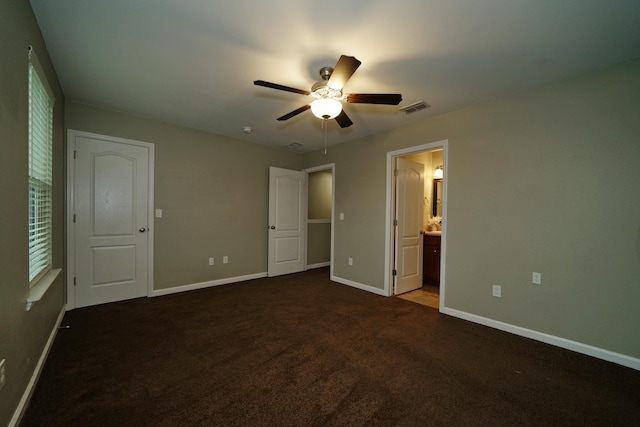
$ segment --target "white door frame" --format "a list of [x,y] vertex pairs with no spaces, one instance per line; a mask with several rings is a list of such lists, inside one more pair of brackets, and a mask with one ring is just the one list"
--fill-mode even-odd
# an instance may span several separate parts
[[69,129],[67,133],[67,155],[66,194],[67,198],[66,207],[66,252],[67,256],[66,299],[66,311],[76,308],[74,283],[75,279],[75,238],[74,215],[75,204],[74,195],[74,181],[75,173],[74,150],[75,144],[73,143],[76,137],[82,137],[105,140],[117,143],[144,147],[149,150],[149,157],[148,180],[149,184],[148,203],[148,241],[147,276],[148,280],[147,289],[147,296],[151,296],[153,291],[154,217],[154,170],[155,148],[154,144],[150,143],[104,135]]
[[[327,170],[331,170],[332,174],[332,193],[331,220],[330,224],[331,230],[330,255],[330,279],[333,280],[333,271],[334,265],[333,261],[334,257],[334,234],[335,230],[334,223],[335,215],[334,217],[335,201],[335,163],[327,164],[305,169],[301,170],[308,174],[321,171]],[[307,243],[308,245],[308,238]]]
[[395,158],[432,150],[443,148],[443,166],[444,170],[443,185],[443,205],[441,245],[441,259],[440,264],[441,268],[440,281],[440,311],[444,309],[445,293],[445,275],[446,255],[447,204],[448,170],[448,139],[389,152],[387,152],[386,218],[385,225],[385,266],[384,295],[390,296],[394,294],[392,287],[393,283],[394,255],[395,250],[394,246],[394,234],[395,232],[393,223],[395,214],[395,179],[394,175],[395,163]]

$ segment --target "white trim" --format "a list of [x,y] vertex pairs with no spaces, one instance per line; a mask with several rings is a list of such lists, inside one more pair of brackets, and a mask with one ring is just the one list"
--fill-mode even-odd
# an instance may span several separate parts
[[149,154],[148,177],[148,209],[147,226],[148,234],[147,267],[147,296],[152,296],[154,280],[153,274],[154,268],[154,187],[155,165],[155,145],[152,143],[69,129],[67,133],[67,174],[66,178],[67,204],[66,225],[67,261],[66,306],[68,311],[76,308],[74,281],[75,275],[75,229],[73,219],[75,209],[74,192],[75,162],[74,163],[75,138],[82,137],[104,140],[117,143],[137,146],[147,148]]
[[445,283],[446,247],[447,210],[448,164],[448,139],[389,152],[387,152],[387,177],[386,200],[385,239],[385,257],[384,296],[393,296],[393,291],[392,287],[393,279],[392,273],[394,261],[393,257],[394,249],[394,229],[392,224],[395,208],[394,201],[394,194],[395,190],[394,181],[394,171],[395,159],[399,157],[443,148],[443,165],[444,169],[443,184],[443,211],[442,222],[443,226],[441,235],[440,288],[440,311],[444,310],[445,294]]
[[40,79],[49,97],[52,104],[55,105],[56,99],[53,91],[46,78],[46,74],[43,67],[38,59],[37,55],[33,46],[29,45],[28,48],[28,58],[34,68]]
[[628,367],[636,370],[640,370],[640,359],[607,350],[586,344],[521,327],[488,318],[449,308],[441,308],[441,313],[490,327],[549,344],[600,359]]
[[224,285],[267,277],[267,272],[258,273],[249,275],[232,277],[210,281],[197,283],[178,286],[164,289],[154,290],[150,296],[155,297],[195,290],[216,286]]
[[74,157],[75,145],[71,143],[72,139],[72,130],[68,130],[67,135],[67,155],[66,164],[67,168],[66,185],[66,196],[67,201],[66,210],[66,233],[67,255],[67,269],[66,294],[66,304],[68,310],[74,309],[76,305],[74,288],[75,268],[75,229],[73,219],[75,203],[74,197],[75,167]]
[[30,400],[45,363],[57,333],[59,327],[63,319],[66,310],[63,305],[48,339],[35,367],[34,370],[20,401],[8,425],[9,427],[13,427],[18,425],[22,418]]
[[39,279],[35,285],[30,288],[26,303],[25,311],[29,311],[34,303],[40,301],[46,292],[53,283],[59,274],[63,270],[59,268],[57,269],[50,269],[43,277]]
[[328,163],[330,164],[321,165],[309,168],[304,169],[301,171],[308,173],[312,173],[321,171],[326,170],[333,170],[335,167],[335,163]]
[[367,291],[379,295],[383,296],[387,296],[384,289],[376,288],[371,286],[356,282],[350,280],[335,276],[332,273],[330,280],[362,290]]
[[330,262],[320,262],[322,263],[310,264],[312,265],[307,265],[307,270],[312,269],[320,268],[328,266],[332,265],[331,264]]

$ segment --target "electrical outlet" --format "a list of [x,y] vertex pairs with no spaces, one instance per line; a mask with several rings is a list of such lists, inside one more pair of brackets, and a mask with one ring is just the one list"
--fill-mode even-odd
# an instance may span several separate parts
[[223,256],[223,264],[227,264],[228,262],[228,256]]
[[535,284],[540,285],[541,283],[541,273],[537,272],[533,272],[532,275],[532,283]]
[[492,296],[500,298],[501,296],[501,286],[499,285],[493,285],[492,292]]
[[210,257],[209,260],[209,264],[210,266],[214,265],[214,257]]
[[352,266],[353,264],[353,258],[349,257],[348,260],[348,265]]
[[5,386],[6,382],[5,363],[6,359],[2,359],[0,362],[0,390]]

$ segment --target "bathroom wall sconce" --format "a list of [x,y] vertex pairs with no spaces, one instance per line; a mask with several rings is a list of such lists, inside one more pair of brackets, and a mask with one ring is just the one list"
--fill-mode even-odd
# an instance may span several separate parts
[[434,179],[443,179],[443,167],[444,166],[440,165],[435,169],[434,174]]

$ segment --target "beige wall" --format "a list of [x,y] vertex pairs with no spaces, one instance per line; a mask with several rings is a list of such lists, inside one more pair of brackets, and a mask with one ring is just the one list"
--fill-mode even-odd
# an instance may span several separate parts
[[331,248],[331,223],[308,223],[308,240],[307,265],[312,266],[318,264],[322,264],[330,262]]
[[28,61],[27,46],[32,44],[56,98],[54,111],[53,182],[53,268],[62,268],[64,263],[64,246],[63,227],[64,221],[63,132],[64,98],[28,1],[0,1],[0,56],[2,63],[0,67],[0,201],[0,292],[0,359],[6,359],[6,385],[0,392],[0,425],[7,425],[15,411],[64,304],[63,275],[59,275],[42,300],[34,304],[29,312],[24,310],[29,289],[28,268],[28,90]]
[[308,219],[331,219],[332,197],[332,170],[324,170],[315,172],[309,174],[308,185]]
[[[640,182],[640,104],[636,101],[640,88],[640,61],[633,61],[604,71],[552,85],[515,97],[489,102],[433,118],[393,132],[329,148],[326,157],[321,151],[305,155],[305,168],[335,161],[335,213],[345,212],[345,220],[335,223],[334,275],[380,289],[384,288],[386,183],[386,152],[448,139],[448,213],[446,235],[446,307],[634,357],[640,358],[640,230],[640,200],[636,184]],[[542,286],[531,285],[531,272],[542,272]],[[502,285],[502,299],[491,297],[491,285]],[[348,257],[354,257],[354,266],[347,265]]]
[[[154,290],[267,272],[267,261],[268,167],[273,166],[301,170],[301,154],[266,147],[188,129],[160,122],[69,102],[66,111],[66,127],[71,129],[155,143],[155,208],[163,209],[163,218],[155,218],[154,249]],[[215,266],[208,266],[208,257],[215,257]],[[222,264],[222,256],[229,256],[229,264]]]

